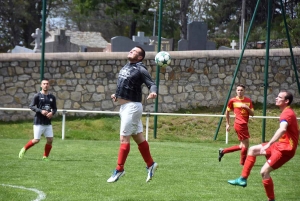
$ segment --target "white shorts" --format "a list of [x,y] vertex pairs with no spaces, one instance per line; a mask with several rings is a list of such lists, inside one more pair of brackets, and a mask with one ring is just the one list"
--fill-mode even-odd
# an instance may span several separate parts
[[34,135],[34,139],[40,139],[42,134],[44,134],[45,137],[53,137],[53,132],[52,125],[33,125]]
[[143,110],[142,104],[139,102],[129,102],[122,105],[121,104],[120,111],[121,124],[120,129],[120,135],[127,136],[134,134],[142,133],[143,131],[143,127],[141,119],[142,114]]

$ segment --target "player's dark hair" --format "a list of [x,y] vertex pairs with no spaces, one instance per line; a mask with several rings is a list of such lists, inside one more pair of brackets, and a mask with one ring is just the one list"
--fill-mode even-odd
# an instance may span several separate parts
[[289,100],[288,106],[289,105],[291,104],[293,100],[293,96],[292,93],[286,90],[282,90],[279,92],[285,92],[286,93],[285,100]]
[[241,84],[238,84],[237,87],[243,87],[241,88],[245,89],[245,85]]
[[48,81],[49,83],[49,79],[47,78],[43,78],[42,77],[41,82],[44,81]]
[[145,57],[146,54],[144,49],[142,47],[138,46],[135,47],[138,48],[142,51],[139,53],[139,56],[142,56],[142,59],[139,61],[142,61]]

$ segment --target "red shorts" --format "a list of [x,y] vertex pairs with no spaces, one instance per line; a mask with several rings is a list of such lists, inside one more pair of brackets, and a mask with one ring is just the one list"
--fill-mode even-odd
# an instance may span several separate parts
[[235,122],[234,127],[234,128],[237,134],[239,141],[242,141],[250,138],[250,135],[248,129],[248,125],[246,124],[236,124]]
[[[279,168],[291,159],[295,155],[295,151],[285,150],[281,151],[277,149],[276,144],[279,142],[274,142],[266,151],[266,156],[267,162],[273,169],[277,169]],[[266,143],[261,144],[264,146]]]

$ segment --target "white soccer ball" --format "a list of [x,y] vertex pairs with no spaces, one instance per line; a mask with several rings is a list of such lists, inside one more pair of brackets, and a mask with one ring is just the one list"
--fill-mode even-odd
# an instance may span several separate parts
[[164,51],[160,51],[162,52],[157,53],[155,57],[155,63],[160,67],[164,67],[168,66],[171,62],[171,58],[169,53]]

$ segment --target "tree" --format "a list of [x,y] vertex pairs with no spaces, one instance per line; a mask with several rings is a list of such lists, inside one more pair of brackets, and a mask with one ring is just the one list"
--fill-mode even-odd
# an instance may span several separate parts
[[0,15],[0,48],[0,52],[5,52],[9,49],[13,48],[15,46],[20,44],[20,42],[23,42],[23,38],[24,30],[23,30],[21,25],[25,22],[27,21],[27,13],[23,12],[22,11],[26,9],[28,6],[28,2],[19,0],[1,0]]
[[[300,26],[299,28],[300,20],[300,1],[296,7],[297,8],[293,8],[293,12],[295,12],[291,15],[288,15],[286,20],[287,22],[288,29],[290,36],[292,45],[296,46],[300,46],[300,41],[299,37],[300,33]],[[283,21],[280,25],[282,29],[282,33],[286,34],[286,30],[284,24],[284,22]]]
[[[225,1],[211,0],[206,4],[205,10],[208,16],[207,18],[209,28],[213,33],[218,35],[223,34],[228,37],[229,36],[233,36],[237,37],[239,32],[238,33],[239,28],[238,27],[241,23],[241,14],[242,1],[238,0],[229,0]],[[256,14],[254,22],[255,26],[266,26],[266,21],[268,13],[268,0],[261,0]],[[257,2],[258,1],[246,1],[245,12],[245,21],[248,22],[252,19]],[[278,1],[272,1],[272,21],[280,14],[280,5]]]
[[194,1],[193,1],[192,5],[189,6],[189,12],[188,17],[189,17],[188,21],[190,22],[197,21],[205,21],[206,18],[205,7],[207,5],[205,0],[196,0]]
[[[129,30],[127,36],[131,38],[136,32],[137,27],[139,22],[142,24],[145,19],[143,16],[146,15],[150,16],[150,13],[148,11],[152,2],[151,0],[142,0],[144,1],[136,0],[110,1],[108,0],[74,0],[75,7],[75,11],[79,12],[87,17],[92,17],[93,15],[94,20],[106,21],[110,21],[112,23],[117,27],[122,27],[122,30]],[[95,14],[99,15],[99,19],[95,19]]]
[[191,0],[180,0],[180,17],[181,27],[180,31],[181,29],[181,33],[180,35],[182,39],[187,39],[187,29],[188,17],[187,15],[189,6],[191,2]]
[[180,23],[179,25],[180,19],[180,5],[178,1],[164,1],[163,5],[162,22],[162,28],[161,33],[162,37],[169,38],[173,38],[177,40],[181,39],[180,34]]
[[[42,0],[32,0],[28,1],[18,0],[0,0],[1,7],[0,8],[0,52],[8,52],[6,51],[13,48],[17,45],[21,44],[28,48],[31,48],[30,44],[33,40],[30,34],[35,33],[36,28],[41,28],[42,24]],[[64,0],[47,0],[48,4],[47,8],[46,15],[47,16],[50,10],[56,6],[60,6],[60,4]]]
[[[149,8],[154,8],[158,11],[159,9],[159,0],[125,0],[121,1],[113,0],[112,1],[106,0],[74,0],[74,1],[69,12],[67,14],[69,19],[76,23],[80,31],[99,31],[105,39],[109,41],[111,37],[119,35],[123,36],[127,36],[130,38],[138,32],[136,31],[143,31],[147,35],[152,35],[153,25],[153,14],[158,15],[158,12],[153,13],[148,11]],[[162,23],[162,37],[179,38],[179,28],[178,24],[179,20],[180,8],[179,2],[175,1],[165,1],[164,4]]]

